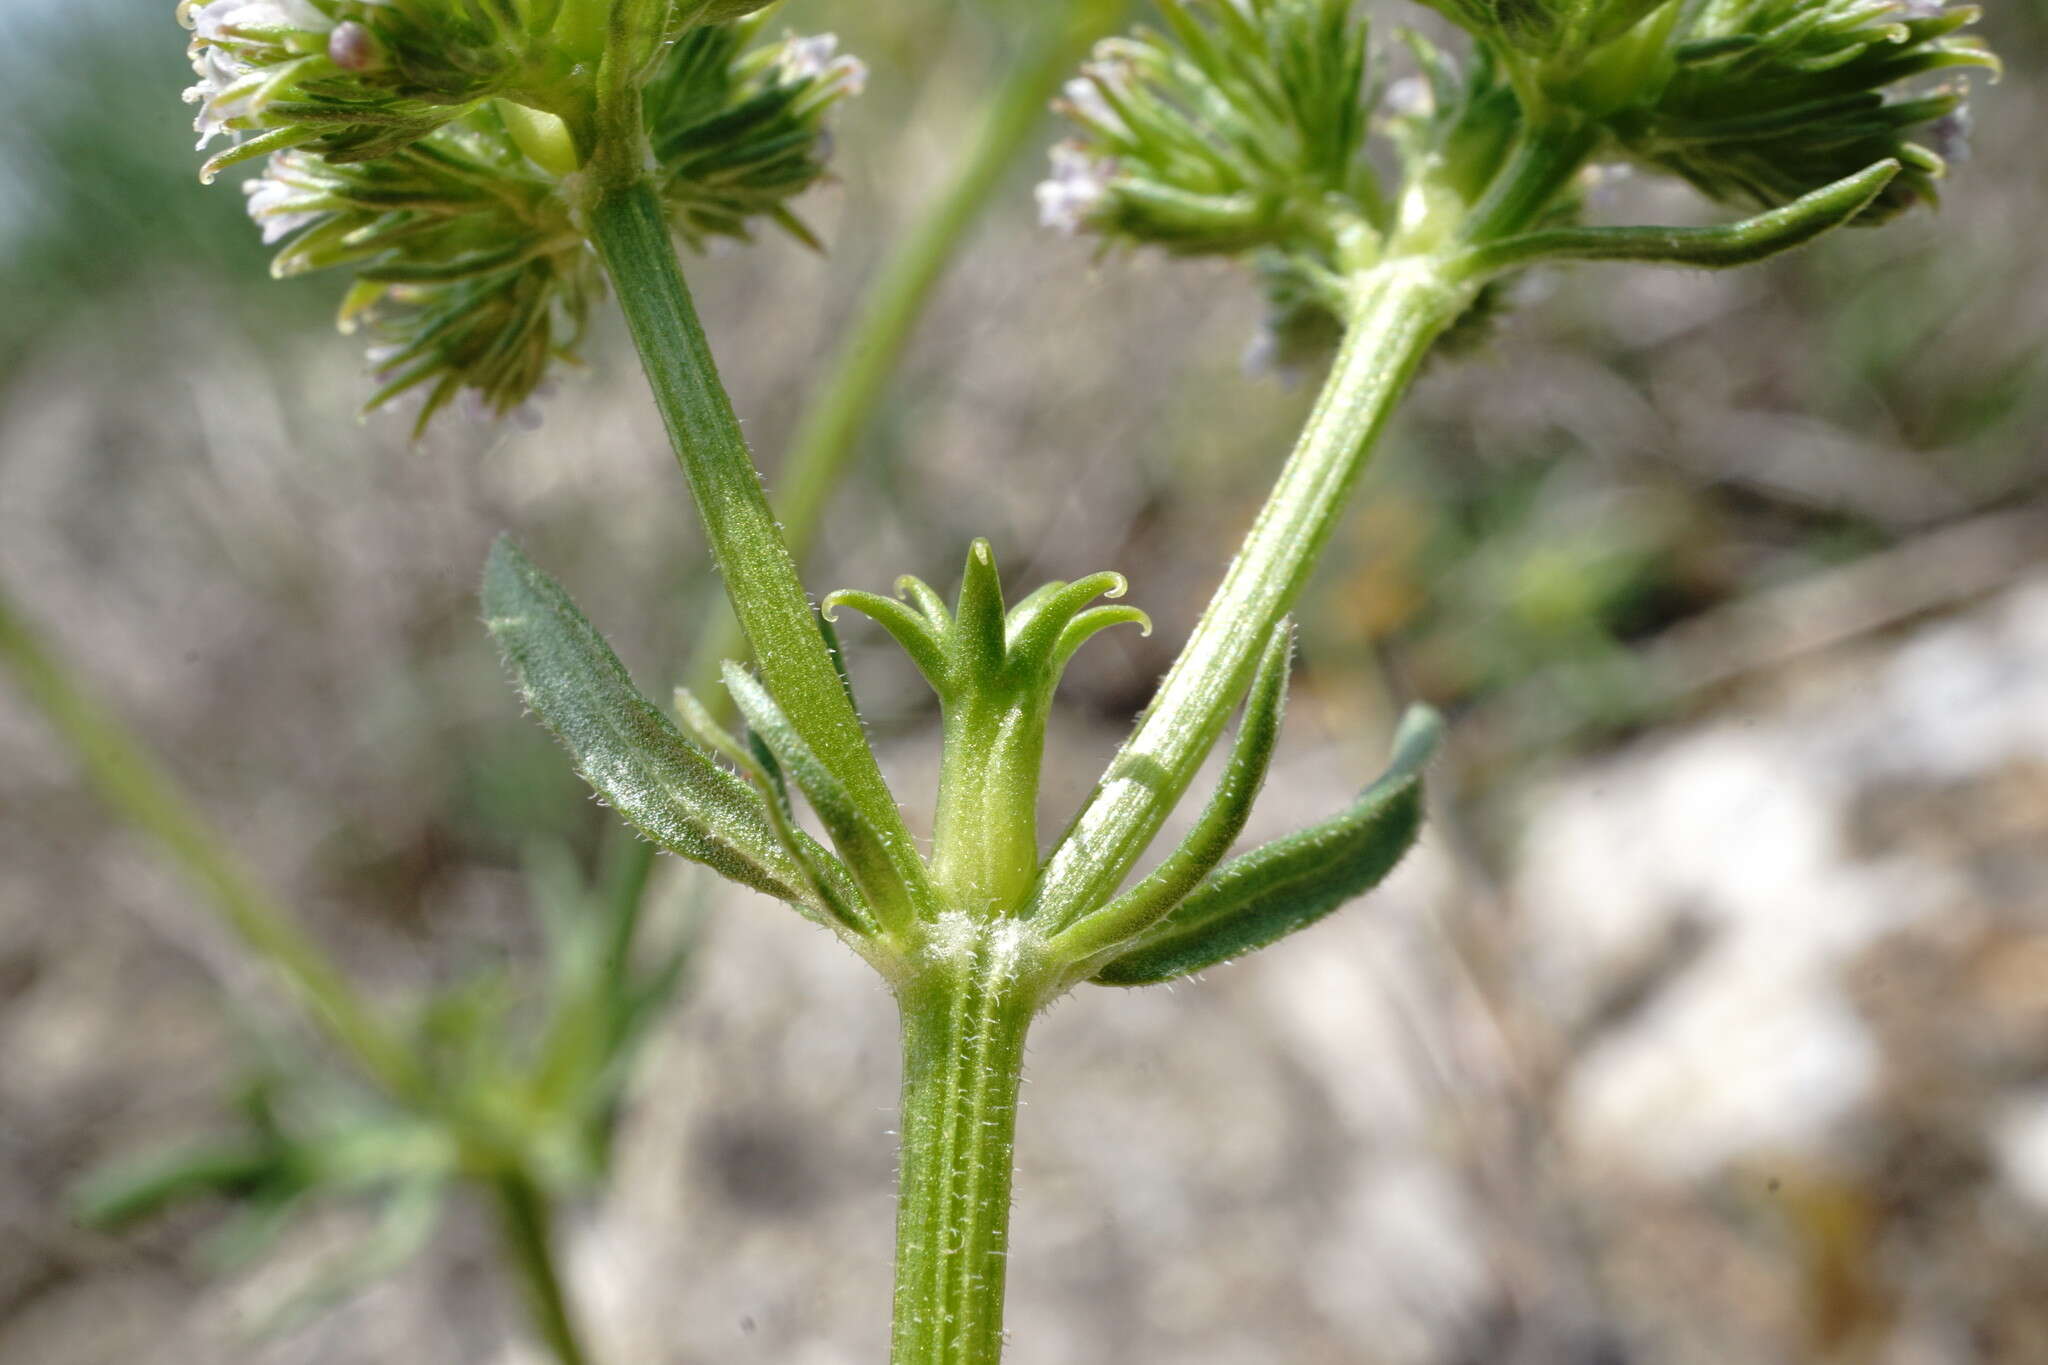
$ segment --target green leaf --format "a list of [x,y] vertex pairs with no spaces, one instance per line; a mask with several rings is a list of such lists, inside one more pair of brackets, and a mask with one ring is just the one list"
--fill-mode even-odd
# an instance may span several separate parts
[[1441,718],[1427,707],[1414,707],[1403,720],[1388,770],[1348,809],[1330,821],[1262,847],[1225,864],[1128,950],[1097,972],[1093,980],[1105,985],[1134,986],[1166,982],[1252,952],[1313,923],[1379,883],[1414,843],[1422,818],[1421,771],[1436,747],[1441,731]]
[[117,1231],[161,1212],[172,1205],[200,1195],[243,1196],[278,1177],[279,1153],[273,1146],[247,1141],[222,1141],[174,1151],[156,1152],[114,1163],[90,1173],[71,1193],[74,1214],[83,1225],[104,1231]]
[[803,874],[773,835],[762,797],[683,738],[667,718],[635,689],[622,663],[562,589],[502,537],[491,551],[482,596],[487,622],[528,704],[571,753],[584,779],[633,825],[660,846],[713,869],[739,883],[822,913],[805,886]]
[[1472,277],[1492,277],[1536,264],[1557,261],[1624,261],[1705,269],[1731,268],[1747,265],[1796,248],[1857,219],[1890,185],[1901,170],[1900,162],[1888,159],[1782,207],[1733,224],[1708,227],[1578,227],[1532,232],[1493,243],[1468,253],[1459,265]]

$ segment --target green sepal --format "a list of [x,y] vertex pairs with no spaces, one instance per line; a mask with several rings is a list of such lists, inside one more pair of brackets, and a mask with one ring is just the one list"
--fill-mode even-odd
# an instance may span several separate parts
[[745,668],[728,660],[722,670],[727,691],[754,733],[771,752],[783,772],[795,781],[824,825],[871,914],[886,932],[906,930],[931,903],[921,863],[913,849],[894,847],[837,777],[818,759],[779,704]]
[[1100,985],[1135,986],[1167,982],[1253,952],[1309,925],[1379,884],[1413,844],[1422,820],[1421,773],[1440,739],[1442,721],[1431,708],[1417,706],[1409,710],[1396,736],[1390,766],[1346,811],[1329,821],[1247,853],[1220,867],[1171,913],[1093,976]]
[[627,821],[661,847],[712,868],[732,880],[787,901],[825,909],[812,902],[801,871],[774,835],[762,797],[687,741],[667,718],[635,689],[622,663],[562,589],[502,537],[490,553],[482,595],[487,623],[528,704],[571,753],[581,774]]
[[1293,640],[1292,618],[1282,620],[1271,633],[1246,698],[1243,719],[1218,786],[1195,825],[1177,849],[1135,887],[1098,910],[1083,916],[1053,938],[1050,949],[1069,962],[1087,962],[1147,932],[1195,890],[1222,860],[1243,829],[1267,773],[1283,719]]

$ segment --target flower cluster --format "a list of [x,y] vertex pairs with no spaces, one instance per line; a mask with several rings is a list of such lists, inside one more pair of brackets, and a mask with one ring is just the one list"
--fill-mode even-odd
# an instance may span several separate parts
[[[1465,263],[1487,278],[1550,257],[1628,259],[1726,266],[1791,247],[1843,221],[1876,222],[1933,196],[1945,153],[1960,137],[1964,90],[1923,83],[1933,73],[1998,67],[1983,45],[1964,33],[1978,11],[1929,0],[1424,0],[1474,35],[1471,57],[1459,62],[1415,34],[1403,34],[1419,72],[1381,90],[1349,0],[1156,0],[1164,27],[1102,42],[1060,105],[1080,132],[1053,150],[1053,175],[1038,190],[1046,224],[1189,254],[1249,255],[1269,285],[1271,350],[1281,361],[1322,347],[1346,313],[1348,282],[1393,255],[1470,253]],[[1683,178],[1718,202],[1764,212],[1736,230],[1578,229],[1577,171],[1601,160],[1630,160]],[[1383,195],[1365,145],[1373,132],[1385,135],[1400,169],[1399,184]]]
[[1382,227],[1388,214],[1373,169],[1364,156],[1375,92],[1369,78],[1367,28],[1341,0],[1265,0],[1204,4],[1200,0],[1160,0],[1165,32],[1144,29],[1100,43],[1059,105],[1080,132],[1052,150],[1053,176],[1037,189],[1044,224],[1159,246],[1178,255],[1259,253],[1277,298],[1317,294],[1335,277],[1354,239]]
[[411,143],[480,99],[510,90],[521,75],[526,55],[563,9],[560,0],[510,0],[486,6],[452,0],[181,0],[178,17],[192,30],[191,56],[198,80],[185,97],[199,108],[196,124],[202,150],[219,135],[257,134],[209,161],[207,178],[229,164],[288,146],[308,146],[337,161],[370,159]]
[[279,276],[335,267],[351,267],[356,277],[340,311],[344,331],[367,323],[379,385],[371,407],[419,391],[419,429],[458,396],[478,413],[500,418],[518,413],[557,359],[570,358],[600,284],[597,269],[551,179],[524,157],[495,109],[486,105],[375,161],[338,163],[302,150],[275,153],[263,177],[247,183],[248,208],[269,241],[285,243],[272,265]]
[[1652,94],[1615,114],[1608,125],[1629,155],[1684,178],[1717,201],[1766,207],[1783,204],[1883,160],[1898,160],[1903,170],[1862,215],[1874,223],[1934,197],[1946,153],[1953,151],[1965,93],[1953,83],[1917,93],[1902,84],[1938,71],[1998,68],[1983,44],[1959,32],[1978,18],[1974,7],[1945,8],[1936,0],[1719,0],[1689,8],[1669,40]]
[[[556,361],[571,360],[602,278],[561,187],[560,168],[536,158],[531,111],[501,99],[479,102],[368,158],[293,147],[272,153],[264,175],[246,184],[249,210],[268,242],[282,244],[272,269],[279,275],[348,267],[356,277],[340,311],[344,331],[367,326],[379,383],[371,407],[408,394],[420,396],[419,427],[454,401],[487,418],[520,416]],[[864,70],[827,35],[754,45],[759,20],[692,27],[666,48],[643,92],[645,129],[672,224],[694,246],[714,236],[748,237],[750,221],[766,216],[810,244],[815,240],[786,203],[826,173],[824,118],[836,101],[859,90]]]

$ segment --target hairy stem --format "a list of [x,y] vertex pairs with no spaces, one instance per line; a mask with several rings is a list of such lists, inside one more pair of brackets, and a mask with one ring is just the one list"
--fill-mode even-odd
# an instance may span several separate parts
[[901,1158],[892,1365],[993,1365],[1000,1359],[1016,1113],[1026,1033],[1038,1002],[1021,924],[970,925],[958,916],[958,942],[939,945],[942,956],[901,993],[904,1051]]
[[285,980],[328,1034],[367,1074],[400,1099],[420,1102],[428,1090],[411,1055],[385,1030],[324,951],[301,928],[291,913],[268,895],[142,743],[111,711],[92,698],[69,667],[40,638],[5,595],[0,593],[0,662],[13,674],[23,696],[40,711],[104,801],[133,826],[151,836],[219,914],[231,931]]
[[526,1174],[514,1171],[499,1175],[491,1184],[499,1216],[501,1250],[518,1281],[523,1300],[536,1333],[560,1365],[589,1365],[591,1358],[582,1345],[555,1261],[551,1207],[547,1198]]
[[594,240],[610,274],[664,421],[708,533],[713,556],[766,685],[816,756],[842,783],[889,845],[892,860],[908,883],[922,885],[922,868],[821,634],[813,609],[769,504],[687,289],[658,197],[649,183],[637,181],[602,190],[589,211]]
[[1346,338],[1297,446],[1211,601],[1140,722],[1045,865],[1027,911],[1052,933],[1103,902],[1122,881],[1188,785],[1246,687],[1269,633],[1292,606],[1338,520],[1378,435],[1434,341],[1470,301],[1471,289],[1447,279],[1443,260],[1432,256],[1396,256],[1355,279]]

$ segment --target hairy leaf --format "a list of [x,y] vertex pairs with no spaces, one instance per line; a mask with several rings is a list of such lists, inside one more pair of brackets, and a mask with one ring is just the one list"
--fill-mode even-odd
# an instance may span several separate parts
[[661,711],[639,694],[619,659],[560,587],[503,538],[493,548],[486,570],[483,598],[487,622],[528,704],[569,750],[585,780],[638,829],[662,847],[710,867],[734,881],[815,910],[801,872],[776,840],[759,795],[687,741]]
[[1433,710],[1417,706],[1403,720],[1389,768],[1343,813],[1329,821],[1236,858],[1216,871],[1164,920],[1096,974],[1095,981],[1107,985],[1136,986],[1172,980],[1256,950],[1309,925],[1378,884],[1413,845],[1422,817],[1421,772],[1440,737],[1441,721]]

